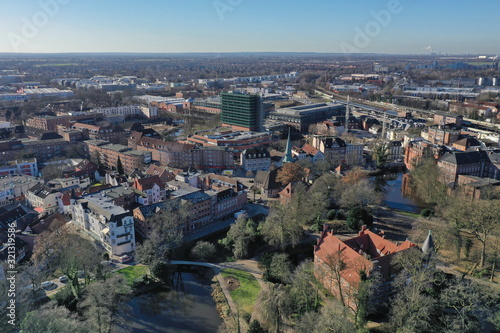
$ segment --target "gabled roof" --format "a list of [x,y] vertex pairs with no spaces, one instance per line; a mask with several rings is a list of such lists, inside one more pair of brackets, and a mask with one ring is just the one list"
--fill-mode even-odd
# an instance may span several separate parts
[[323,262],[328,262],[329,256],[334,255],[340,251],[342,258],[347,263],[347,268],[342,271],[342,276],[348,283],[357,283],[360,279],[360,273],[362,270],[368,273],[373,269],[377,267],[381,270],[382,276],[385,280],[390,280],[391,264],[389,255],[418,246],[410,241],[406,241],[401,244],[393,243],[368,230],[363,229],[358,236],[344,241],[341,240],[330,231],[324,231],[321,236],[315,249],[315,256],[319,257]]
[[288,199],[292,197],[294,190],[298,182],[291,182],[281,191],[278,193],[280,196],[280,197]]
[[468,136],[468,137],[462,139],[455,142],[453,145],[457,145],[466,147],[466,149],[470,147],[474,147],[481,146],[481,142],[479,142],[476,138]]
[[245,189],[246,187],[235,178],[227,177],[228,176],[217,175],[213,173],[211,173],[207,175],[211,182],[212,183],[216,183],[227,187],[232,188],[238,191]]
[[33,223],[33,224],[29,225],[30,228],[34,233],[39,234],[47,230],[53,231],[60,228],[62,226],[67,223],[67,221],[64,217],[64,216],[59,213],[55,213],[50,215],[51,216],[45,217]]
[[2,229],[7,229],[7,225],[10,223],[14,222],[30,213],[30,210],[25,207],[21,205],[19,205],[13,209],[9,210],[2,211],[2,213],[0,213],[0,231],[2,231]]
[[43,199],[44,199],[50,195],[59,192],[43,184],[40,183],[35,185],[31,188],[28,190],[31,192],[35,195]]
[[481,151],[463,152],[452,152],[446,153],[439,158],[439,161],[444,161],[452,164],[461,165],[474,164],[482,162],[489,162],[488,155],[485,151],[479,150]]
[[151,164],[148,168],[145,173],[149,175],[156,176],[154,175],[159,176],[162,180],[167,181],[173,180],[175,177],[173,174],[164,168],[153,164]]
[[301,149],[308,155],[313,156],[321,152],[316,148],[311,145],[306,143],[306,145],[305,143]]
[[323,138],[323,143],[324,141],[325,148],[340,147],[345,147],[346,145],[345,141],[338,137],[325,137],[327,138]]
[[93,170],[97,169],[97,167],[94,163],[87,159],[84,159],[74,167],[76,171],[87,170]]
[[134,182],[134,187],[141,191],[149,190],[153,188],[155,184],[159,186],[161,189],[165,189],[165,185],[158,175],[154,175],[156,176],[152,176],[144,178],[136,179]]
[[180,201],[179,199],[171,199],[169,200],[160,202],[150,205],[148,205],[142,206],[135,208],[139,210],[144,218],[147,219],[152,217],[161,211],[164,210],[173,211],[171,210],[177,209],[178,206]]
[[276,170],[268,171],[258,170],[256,175],[255,178],[255,182],[258,183],[262,184],[262,187],[266,190],[279,189],[280,185],[276,182],[276,178],[278,169],[274,169]]
[[175,142],[164,141],[159,139],[150,138],[146,137],[143,137],[137,141],[137,145],[142,146],[146,148],[150,148],[160,150],[172,152],[183,152],[192,150],[196,147],[194,145]]
[[260,149],[261,148],[247,148],[241,153],[246,159],[263,158],[267,158],[271,157],[271,156],[268,150],[264,148]]

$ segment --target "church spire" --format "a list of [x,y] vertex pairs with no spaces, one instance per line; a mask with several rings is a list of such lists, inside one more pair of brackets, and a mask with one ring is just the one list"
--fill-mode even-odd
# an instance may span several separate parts
[[292,149],[291,145],[290,128],[289,129],[289,130],[285,153],[284,157],[283,158],[283,163],[292,162],[293,162],[292,152],[291,149]]
[[428,235],[423,244],[421,249],[424,254],[428,255],[433,252],[434,252],[434,242],[432,236],[431,231],[430,229]]

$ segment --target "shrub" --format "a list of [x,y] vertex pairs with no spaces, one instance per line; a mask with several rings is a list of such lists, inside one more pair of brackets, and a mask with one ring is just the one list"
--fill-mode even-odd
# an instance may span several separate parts
[[430,209],[426,208],[421,211],[421,216],[425,217],[429,217],[434,215],[434,213],[432,209]]
[[369,211],[365,208],[357,206],[353,208],[348,211],[346,223],[350,229],[358,231],[361,227],[362,224],[366,224],[370,228],[373,224],[373,217]]
[[340,209],[338,210],[337,210],[336,214],[335,219],[340,220],[346,220],[346,215],[344,210]]
[[260,322],[256,320],[253,320],[249,326],[247,333],[267,333],[268,331],[261,327]]
[[192,248],[191,253],[191,257],[196,260],[207,262],[207,261],[211,261],[214,257],[216,253],[216,248],[214,244],[204,241],[200,241],[196,243],[196,245]]
[[332,220],[335,219],[336,215],[336,211],[333,209],[331,210],[329,210],[327,214],[327,218],[328,220]]
[[250,323],[251,318],[251,314],[247,312],[243,312],[242,317],[246,323]]

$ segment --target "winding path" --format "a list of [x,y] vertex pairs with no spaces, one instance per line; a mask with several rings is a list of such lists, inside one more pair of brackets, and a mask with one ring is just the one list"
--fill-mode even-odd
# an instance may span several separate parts
[[[213,269],[220,286],[227,300],[232,313],[237,315],[238,309],[231,296],[226,283],[220,272],[224,269],[229,268],[236,269],[250,273],[256,278],[262,290],[269,291],[269,284],[263,280],[262,271],[259,269],[257,260],[253,259],[249,259],[245,260],[240,260],[233,262],[213,263],[190,261],[170,261],[169,263],[173,265],[191,265],[208,267]],[[240,317],[240,327],[248,327],[248,324]]]

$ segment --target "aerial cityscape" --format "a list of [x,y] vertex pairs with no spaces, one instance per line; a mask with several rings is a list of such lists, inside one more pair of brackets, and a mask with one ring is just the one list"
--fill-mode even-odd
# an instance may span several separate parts
[[500,24],[496,16],[497,2],[361,1],[349,3],[245,0],[119,2],[52,0],[11,4],[0,0],[2,12],[0,47],[0,333],[234,332],[255,333],[353,333],[500,332],[500,293],[498,265],[500,247]]

